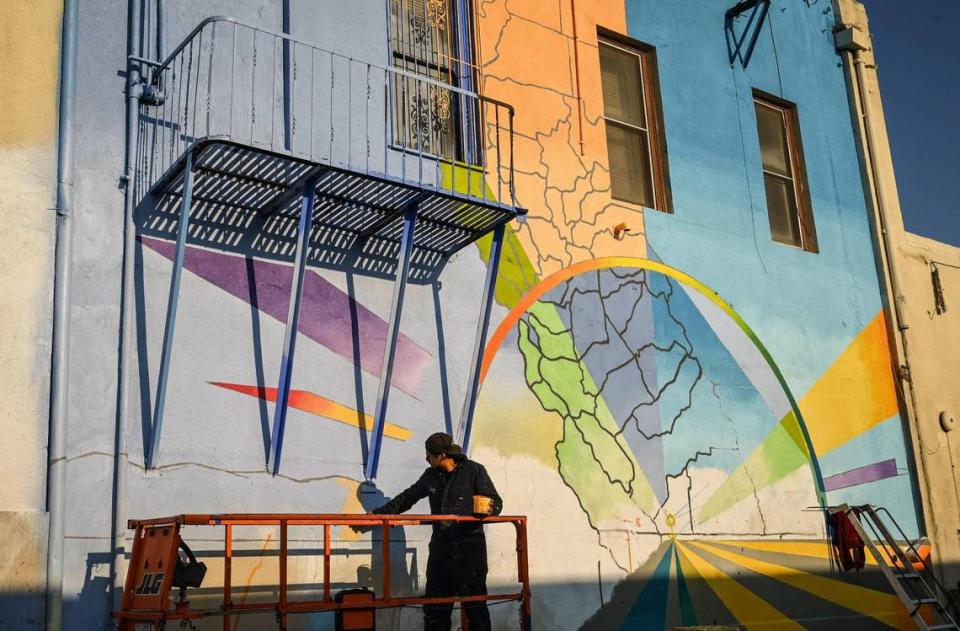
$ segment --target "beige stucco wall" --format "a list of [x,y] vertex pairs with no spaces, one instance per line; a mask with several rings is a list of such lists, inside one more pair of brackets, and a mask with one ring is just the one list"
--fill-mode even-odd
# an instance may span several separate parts
[[[960,249],[908,233],[899,235],[894,252],[902,272],[908,322],[907,340],[916,414],[917,442],[923,473],[928,483],[925,511],[928,516],[927,529],[936,546],[937,559],[943,566],[944,577],[952,588],[960,578],[960,474],[955,468],[960,462],[960,433],[956,424],[952,431],[945,431],[939,417],[943,413],[960,424]],[[934,270],[938,271],[946,312],[937,313],[932,275]]]
[[62,3],[55,0],[37,0],[29,2],[0,1],[0,404],[0,531],[4,532],[0,542],[0,628],[38,628],[43,624],[42,593],[45,571],[46,525],[44,502],[51,326],[52,281],[55,216],[53,209],[56,177],[56,151],[60,32]]
[[0,425],[4,437],[0,448],[0,510],[35,510],[43,507],[43,498],[50,332],[55,190],[59,39],[61,3],[51,0],[26,3],[0,2],[0,186],[0,370],[3,404],[0,408]]
[[[944,413],[960,421],[960,255],[960,249],[906,232],[904,226],[881,97],[882,71],[876,67],[867,14],[864,5],[854,0],[838,0],[836,4],[843,22],[855,26],[864,36],[868,49],[860,52],[865,65],[866,94],[851,88],[858,103],[869,98],[873,121],[861,121],[861,137],[866,138],[866,123],[874,126],[873,144],[870,148],[872,170],[865,169],[865,174],[880,191],[886,211],[883,222],[891,248],[888,258],[882,233],[879,212],[875,213],[878,261],[885,270],[887,297],[895,296],[888,261],[899,269],[902,297],[902,322],[907,328],[894,337],[899,363],[909,363],[909,379],[900,380],[904,404],[909,409],[911,420],[910,429],[927,532],[934,544],[934,557],[949,588],[955,586],[960,577],[960,483],[955,465],[960,463],[960,433],[946,431],[941,427],[940,414]],[[932,270],[938,268],[947,311],[938,314],[935,309]],[[872,198],[874,209],[878,208],[876,189],[867,192]],[[852,67],[848,66],[848,75],[853,82]]]

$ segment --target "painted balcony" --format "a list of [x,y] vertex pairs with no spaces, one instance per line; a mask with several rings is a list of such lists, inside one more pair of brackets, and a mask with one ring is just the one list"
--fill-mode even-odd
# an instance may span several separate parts
[[145,222],[145,233],[170,234],[183,192],[189,156],[193,171],[190,241],[230,248],[240,233],[259,222],[266,224],[253,248],[268,257],[291,255],[295,244],[289,229],[297,224],[302,189],[309,182],[316,191],[311,236],[311,264],[358,268],[373,273],[393,274],[394,252],[402,237],[404,209],[416,200],[418,205],[411,281],[424,280],[448,256],[518,215],[513,186],[513,108],[508,104],[395,67],[382,67],[224,17],[204,20],[159,66],[154,67],[142,108],[139,156],[140,190],[161,199],[156,213]]
[[477,380],[505,224],[525,214],[514,202],[513,109],[510,105],[401,67],[382,67],[223,16],[203,20],[162,62],[134,59],[150,68],[141,99],[137,173],[138,227],[143,235],[177,240],[157,387],[148,467],[156,466],[186,243],[257,257],[293,262],[295,269],[268,468],[278,472],[305,266],[315,266],[395,280],[394,297],[366,475],[375,478],[405,284],[433,282],[453,253],[492,232],[493,236],[465,410],[465,446],[468,440]]

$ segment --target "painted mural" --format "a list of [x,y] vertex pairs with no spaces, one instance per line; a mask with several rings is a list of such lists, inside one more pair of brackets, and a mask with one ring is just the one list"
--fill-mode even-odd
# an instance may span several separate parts
[[[509,312],[493,334],[486,353],[473,456],[504,471],[510,496],[522,496],[539,546],[531,560],[535,578],[545,585],[538,594],[538,621],[546,628],[649,629],[702,624],[772,625],[776,628],[836,628],[822,617],[850,617],[855,628],[910,627],[900,604],[880,581],[852,581],[831,571],[822,507],[847,501],[886,503],[908,529],[917,529],[888,341],[875,276],[867,270],[861,304],[841,304],[835,315],[860,322],[845,334],[811,344],[810,351],[830,354],[813,361],[768,349],[744,316],[720,296],[734,296],[762,318],[763,307],[741,278],[708,287],[693,276],[716,277],[716,266],[681,251],[691,227],[678,217],[632,207],[611,198],[602,119],[596,33],[598,26],[656,44],[646,33],[669,32],[668,10],[648,2],[518,3],[508,1],[480,3],[481,63],[487,94],[522,105],[518,113],[518,197],[531,210],[528,223],[516,230],[497,296]],[[671,147],[669,51],[659,47],[668,143]],[[700,252],[719,254],[736,243],[720,238]],[[674,195],[688,185],[672,162]],[[809,363],[821,366],[808,380],[794,378]],[[785,7],[800,22],[819,19]],[[789,335],[792,324],[784,321],[773,334]],[[768,273],[761,259],[750,274]],[[856,239],[870,242],[865,229]],[[866,229],[863,219],[850,224]]]
[[[875,572],[843,577],[832,569],[825,537],[824,505],[884,501],[911,534],[919,531],[887,337],[846,99],[829,34],[833,18],[822,4],[777,1],[770,33],[760,41],[751,70],[730,67],[724,53],[721,2],[685,2],[682,20],[674,3],[645,0],[476,0],[478,63],[484,94],[515,105],[516,195],[529,217],[507,234],[484,362],[471,456],[486,465],[505,500],[505,513],[529,515],[536,629],[655,629],[714,624],[798,628],[907,628],[903,609]],[[142,470],[173,244],[141,233],[138,247],[138,347],[141,423],[131,429],[130,517],[215,510],[353,512],[370,509],[411,482],[422,468],[422,438],[439,429],[455,430],[472,338],[476,300],[489,252],[489,239],[459,253],[436,283],[408,288],[378,490],[365,498],[360,483],[386,337],[391,287],[382,281],[311,268],[306,273],[283,475],[263,471],[293,270],[287,262],[189,245],[163,447],[156,472]],[[616,201],[611,197],[597,49],[598,27],[657,47],[675,213],[667,214]],[[801,119],[821,248],[816,256],[769,242],[750,93],[753,86],[791,99],[818,115]],[[234,574],[238,600],[270,595],[276,574],[276,535],[266,529],[246,536]],[[107,428],[72,451],[73,498],[103,497],[113,436]],[[422,583],[426,536],[410,527],[403,531],[393,593],[414,593]],[[346,549],[333,574],[346,587],[369,575],[369,538],[344,529],[333,536]],[[491,586],[516,580],[513,534],[490,528]],[[67,590],[94,592],[79,568],[105,545],[77,529]],[[110,604],[100,592],[91,595],[76,628],[91,628]],[[74,500],[78,523],[104,521],[95,502]],[[416,628],[419,612],[387,614],[386,628]],[[315,586],[318,567],[305,561],[291,572]],[[514,628],[516,610],[494,608],[498,628]],[[298,620],[304,628],[330,628],[330,617]],[[180,25],[185,32],[206,15],[204,7]],[[349,19],[352,3],[334,3]]]
[[[679,206],[675,217],[621,203],[610,196],[596,38],[598,26],[634,36],[628,5],[641,17],[666,15],[646,2],[522,2],[495,0],[477,4],[480,67],[485,94],[516,105],[517,196],[530,215],[508,235],[497,291],[500,315],[494,319],[485,356],[472,455],[492,471],[511,512],[530,515],[537,628],[652,629],[711,623],[767,624],[782,628],[831,628],[830,616],[852,617],[864,628],[905,625],[902,608],[876,576],[851,581],[831,573],[822,508],[828,504],[890,496],[897,515],[916,530],[884,321],[876,285],[834,311],[850,323],[845,333],[809,343],[813,361],[786,354],[778,337],[770,345],[763,301],[777,302],[786,287],[762,296],[741,279],[718,278],[715,267],[685,254],[682,245],[695,228],[684,215],[686,153],[675,152],[673,190]],[[387,322],[373,309],[325,275],[311,272],[306,276],[300,332],[322,349],[323,361],[356,367],[365,377],[379,375]],[[197,279],[214,285],[279,326],[288,311],[290,266],[190,247],[184,265]],[[292,393],[290,406],[301,413],[366,431],[372,425],[362,400],[307,375]],[[415,402],[429,385],[438,348],[412,325],[404,325],[394,386]],[[274,402],[277,391],[256,380],[207,379],[208,386],[240,406]],[[405,419],[395,411],[385,437],[416,452],[421,435],[437,428],[433,418]],[[509,582],[513,540],[491,537],[492,581]],[[360,510],[353,473],[336,478],[344,510]],[[672,146],[670,73],[662,73],[668,145]],[[171,243],[143,237],[144,249],[170,259]],[[395,468],[387,468],[381,488],[403,484]],[[830,215],[818,218],[825,244],[830,244]],[[733,245],[719,239],[704,251],[718,253]],[[501,626],[510,626],[511,613],[498,613]],[[478,254],[485,260],[490,243],[481,241]],[[669,50],[661,50],[661,64],[670,64]],[[801,322],[809,315],[798,309],[792,317]],[[777,323],[782,336],[794,323]],[[809,364],[813,376],[798,377]]]
[[[804,433],[827,454],[889,416],[892,398],[863,384],[865,397],[851,403],[859,411],[850,427],[841,431],[805,420],[827,418],[822,408],[836,384],[820,386],[797,403],[766,349],[745,322],[711,290],[679,271],[649,260],[615,257],[585,261],[546,278],[502,323],[489,348],[485,392],[496,393],[482,399],[475,456],[486,462],[500,461],[508,479],[537,480],[527,497],[529,512],[569,526],[570,531],[559,537],[554,526],[546,527],[541,540],[555,542],[534,555],[534,566],[548,583],[553,559],[562,558],[564,575],[580,562],[585,582],[599,582],[598,613],[583,621],[586,628],[667,628],[711,622],[817,627],[814,612],[837,607],[868,616],[864,629],[878,621],[895,626],[907,623],[895,597],[884,592],[882,581],[852,586],[831,574],[821,507],[837,496],[831,492],[897,476],[895,460],[822,477],[817,455],[810,456]],[[878,317],[824,375],[826,384],[850,362],[879,378],[890,366],[883,352],[883,321]],[[543,606],[558,626],[588,612],[564,597]],[[761,595],[739,578],[745,574],[788,585],[806,594],[766,586]],[[691,598],[687,584],[691,579],[705,583],[713,597]],[[519,369],[528,390],[503,404]],[[577,522],[583,526],[578,538],[585,547],[569,547]],[[615,585],[607,603],[603,602],[604,584]],[[576,504],[557,498],[569,493]],[[504,432],[504,417],[512,427]]]

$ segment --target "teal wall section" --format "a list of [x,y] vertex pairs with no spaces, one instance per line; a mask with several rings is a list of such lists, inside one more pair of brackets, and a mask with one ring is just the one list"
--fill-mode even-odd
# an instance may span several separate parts
[[[645,225],[650,253],[700,279],[730,302],[763,341],[799,398],[811,387],[882,308],[882,298],[841,59],[833,44],[834,15],[829,4],[774,0],[762,26],[748,67],[729,63],[718,3],[702,0],[685,3],[682,15],[671,5],[655,1],[628,0],[629,36],[657,47],[674,213],[645,212]],[[770,237],[752,94],[754,88],[780,97],[797,105],[808,181],[820,252],[812,253],[775,242]],[[870,491],[861,488],[860,501],[887,502],[907,529],[918,531],[907,451],[898,419],[892,427],[846,447],[844,456],[822,460],[825,476],[895,456],[903,474]],[[735,32],[741,33],[750,11],[734,22]],[[838,502],[849,496],[844,494],[830,497]]]

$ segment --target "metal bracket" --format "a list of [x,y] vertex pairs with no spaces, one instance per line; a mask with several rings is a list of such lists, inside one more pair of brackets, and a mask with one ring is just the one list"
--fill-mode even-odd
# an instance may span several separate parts
[[479,385],[479,377],[482,365],[487,333],[494,296],[505,230],[505,224],[500,224],[495,229],[492,237],[490,253],[488,258],[487,273],[471,364],[466,397],[460,422],[461,444],[464,453],[468,453]]
[[[760,32],[769,9],[770,0],[742,0],[725,12],[724,25],[725,37],[727,45],[729,62],[732,67],[738,58],[743,68],[747,68],[755,48]],[[738,38],[732,26],[735,19],[740,16],[752,8],[752,10],[742,33]],[[748,35],[753,31],[747,44],[744,55],[742,51]]]
[[[272,215],[283,208],[298,196],[303,195],[303,190],[295,186],[291,186],[279,193],[257,213],[264,217],[268,217]],[[317,179],[328,169],[322,166],[317,166],[310,169],[304,176],[303,180],[311,186],[315,188],[317,183]]]
[[186,157],[183,191],[177,241],[165,320],[164,334],[153,419],[153,427],[150,446],[145,465],[148,470],[156,467],[164,413],[166,391],[167,387],[181,281],[192,201],[194,173],[193,160],[193,151],[188,151]]
[[279,472],[280,460],[282,449],[294,363],[294,358],[303,288],[303,284],[316,196],[316,174],[305,182],[302,191],[301,209],[291,293],[279,381],[276,398],[273,425],[267,467],[275,476]]
[[418,195],[404,208],[404,224],[396,273],[394,292],[381,372],[379,388],[370,443],[364,471],[365,479],[369,481],[376,478],[381,449],[392,375],[405,291],[414,241],[417,214],[422,195]]
[[907,364],[903,364],[899,366],[898,374],[901,380],[909,382],[912,381],[912,378],[910,366]]

